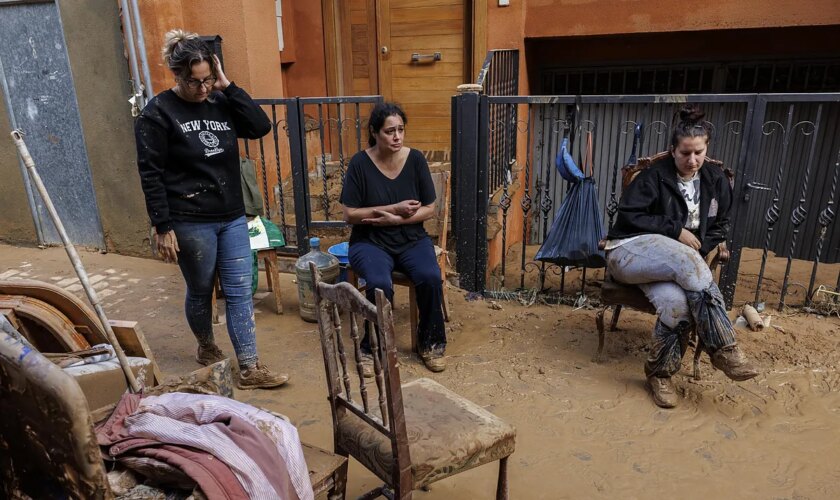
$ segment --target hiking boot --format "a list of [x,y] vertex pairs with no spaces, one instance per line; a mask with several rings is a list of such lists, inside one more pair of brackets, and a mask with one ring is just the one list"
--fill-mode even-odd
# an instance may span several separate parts
[[258,362],[253,368],[241,369],[237,382],[237,387],[240,389],[272,388],[280,386],[286,383],[288,379],[287,374],[279,374],[272,371],[262,364]]
[[662,408],[673,408],[677,405],[678,397],[671,377],[665,377],[649,376],[646,385],[651,392],[654,401],[656,405]]
[[726,376],[735,381],[744,381],[755,377],[759,374],[756,369],[747,359],[740,347],[736,345],[732,345],[718,350],[711,355],[711,362],[714,367],[724,372]]
[[428,351],[421,354],[421,358],[426,368],[433,372],[443,372],[446,368],[446,361],[443,352],[439,351]]
[[362,368],[363,376],[365,378],[372,378],[374,375],[374,360],[372,354],[366,353],[362,353],[359,362]]
[[196,359],[197,362],[202,365],[207,366],[223,360],[227,358],[215,343],[213,343],[206,346],[199,345],[197,350]]

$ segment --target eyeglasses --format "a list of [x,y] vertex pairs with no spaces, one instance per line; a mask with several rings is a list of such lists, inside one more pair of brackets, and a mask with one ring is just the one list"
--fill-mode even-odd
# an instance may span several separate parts
[[181,80],[189,89],[193,90],[197,90],[200,86],[204,86],[211,90],[218,78],[211,76],[201,80],[190,78]]

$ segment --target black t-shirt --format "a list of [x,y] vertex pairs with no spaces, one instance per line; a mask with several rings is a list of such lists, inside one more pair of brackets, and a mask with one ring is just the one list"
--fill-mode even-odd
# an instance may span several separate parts
[[150,220],[158,233],[164,233],[171,229],[171,221],[212,222],[229,221],[245,214],[241,185],[238,138],[257,139],[271,131],[271,123],[265,113],[244,90],[232,83],[222,92],[213,92],[211,100],[196,103],[182,100],[171,89],[160,93],[147,104],[135,124],[135,134],[138,158],[137,162]]
[[[433,203],[436,197],[434,186],[426,159],[418,150],[411,149],[401,172],[395,179],[388,178],[379,170],[364,149],[354,155],[349,164],[340,200],[343,205],[350,208],[360,208],[391,205],[407,200],[417,200],[424,206]],[[377,226],[366,224],[354,225],[351,233],[350,244],[358,242],[369,242],[378,246],[391,253],[400,253],[413,243],[427,236],[422,223],[391,226]]]

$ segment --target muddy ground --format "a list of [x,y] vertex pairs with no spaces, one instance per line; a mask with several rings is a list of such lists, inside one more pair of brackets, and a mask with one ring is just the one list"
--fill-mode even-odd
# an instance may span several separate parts
[[[592,363],[597,343],[593,310],[535,304],[529,307],[512,302],[467,301],[460,290],[448,288],[453,320],[449,325],[449,368],[441,374],[429,374],[414,357],[403,354],[402,378],[431,377],[518,427],[517,448],[509,468],[511,498],[740,498],[811,499],[840,497],[840,377],[836,369],[840,355],[840,318],[792,312],[772,316],[772,327],[760,333],[741,332],[740,342],[762,370],[760,377],[740,384],[729,381],[703,358],[701,382],[689,379],[690,355],[676,381],[681,398],[679,408],[664,411],[654,406],[645,391],[642,367],[653,317],[629,311],[622,314],[619,332],[609,334],[603,363]],[[281,275],[285,315],[275,315],[269,298],[257,303],[258,344],[264,361],[291,374],[289,385],[274,391],[238,391],[237,399],[287,414],[298,427],[303,441],[332,449],[331,425],[321,353],[314,324],[303,322],[297,314],[297,297],[291,275]],[[193,360],[195,345],[182,314],[183,286],[177,267],[146,259],[83,252],[82,257],[90,275],[98,275],[97,285],[110,318],[140,321],[164,373],[183,374],[199,367]],[[64,251],[0,246],[0,278],[19,276],[56,283],[82,295]],[[493,498],[496,467],[487,465],[433,485],[431,491],[414,493],[419,499]],[[402,353],[409,351],[407,290],[396,289],[398,346]],[[351,498],[378,485],[378,480],[357,463],[351,463],[348,493]],[[223,326],[216,335],[224,352],[233,353]]]

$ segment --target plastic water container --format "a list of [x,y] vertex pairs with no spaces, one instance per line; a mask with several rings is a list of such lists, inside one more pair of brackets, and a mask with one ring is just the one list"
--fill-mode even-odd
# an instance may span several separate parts
[[335,283],[339,273],[339,262],[337,258],[320,250],[320,239],[314,236],[310,241],[310,252],[297,259],[295,266],[299,298],[299,314],[306,321],[317,322],[314,299],[314,280],[309,268],[309,263],[314,262],[318,268],[323,281],[329,283]]
[[349,242],[342,242],[331,246],[327,251],[338,259],[340,267],[339,277],[339,281],[343,282],[347,282],[347,268],[349,264]]

